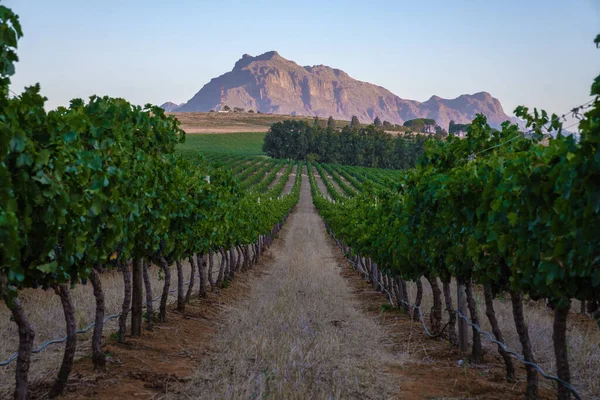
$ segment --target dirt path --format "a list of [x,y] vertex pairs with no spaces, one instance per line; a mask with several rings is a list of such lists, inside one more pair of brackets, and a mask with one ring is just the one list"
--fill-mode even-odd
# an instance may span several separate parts
[[281,180],[283,175],[287,168],[287,164],[284,164],[276,174],[276,176],[274,180],[268,185],[268,188],[271,189],[277,185],[280,181]]
[[282,234],[283,239],[272,248],[273,262],[266,267],[264,276],[255,278],[249,283],[252,289],[247,298],[231,306],[224,315],[223,325],[218,329],[210,355],[203,360],[191,382],[175,390],[175,397],[239,399],[258,398],[390,398],[399,392],[399,382],[397,377],[382,372],[381,365],[401,365],[402,360],[383,348],[384,333],[376,319],[361,312],[347,279],[340,275],[338,256],[312,203],[308,178],[305,172],[302,177],[302,186],[300,202]]
[[290,174],[282,192],[285,195],[289,194],[292,190],[296,179],[297,173],[297,165],[294,165],[292,170]]
[[331,199],[331,197],[328,192],[326,186],[316,168],[312,167],[312,172],[318,187],[322,195],[326,196],[327,198]]

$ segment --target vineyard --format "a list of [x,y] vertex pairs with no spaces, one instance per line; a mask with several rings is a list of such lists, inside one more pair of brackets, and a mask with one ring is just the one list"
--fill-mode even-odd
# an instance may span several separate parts
[[306,153],[293,160],[266,157],[262,150],[264,132],[186,136],[178,119],[155,106],[135,106],[122,99],[92,96],[88,101],[73,99],[69,106],[47,112],[39,84],[16,95],[9,88],[22,32],[17,15],[0,5],[0,263],[0,397],[26,398],[160,396],[176,398],[439,398],[443,396],[499,399],[598,398],[600,391],[600,151],[600,77],[592,85],[593,100],[571,111],[579,118],[580,137],[563,136],[560,117],[521,107],[515,113],[526,122],[526,132],[506,121],[501,130],[491,129],[481,114],[471,123],[466,136],[418,142],[422,154],[415,168],[396,170],[317,162]]
[[241,155],[263,155],[262,148],[263,141],[265,134],[260,132],[249,132],[247,133],[211,134],[195,134],[186,136],[186,142],[177,146],[177,151],[185,157],[190,157],[194,158],[199,152],[212,153],[238,154]]

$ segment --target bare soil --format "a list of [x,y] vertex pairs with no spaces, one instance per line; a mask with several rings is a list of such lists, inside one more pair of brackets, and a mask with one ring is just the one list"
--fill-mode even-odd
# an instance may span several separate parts
[[292,170],[288,178],[288,180],[282,192],[285,195],[289,194],[293,188],[296,178],[298,172],[297,169],[297,165],[294,165]]

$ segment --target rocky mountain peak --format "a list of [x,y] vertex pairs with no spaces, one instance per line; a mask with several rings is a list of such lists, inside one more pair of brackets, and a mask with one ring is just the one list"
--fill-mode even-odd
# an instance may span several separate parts
[[248,54],[244,54],[241,59],[236,62],[233,70],[241,70],[249,65],[253,62],[258,61],[267,61],[280,59],[285,60],[283,57],[281,57],[277,51],[270,51],[257,56],[252,56]]
[[[487,116],[491,126],[498,127],[503,121],[512,119],[505,114],[499,101],[486,92],[479,92],[471,95],[465,94],[453,99],[444,99],[438,96],[433,96],[425,102],[403,99],[383,87],[353,79],[342,70],[323,65],[306,66],[302,67],[293,61],[285,59],[275,51],[270,51],[257,56],[245,54],[235,64],[233,70],[211,80],[189,101],[176,111],[201,111],[206,112],[224,105],[249,109],[266,113],[302,115],[349,120],[355,115],[364,123],[372,122],[377,117],[395,124],[401,124],[407,120],[417,118],[433,118],[441,126],[447,128],[451,119],[458,123],[470,123],[479,112]],[[225,101],[221,105],[221,88],[223,88]]]

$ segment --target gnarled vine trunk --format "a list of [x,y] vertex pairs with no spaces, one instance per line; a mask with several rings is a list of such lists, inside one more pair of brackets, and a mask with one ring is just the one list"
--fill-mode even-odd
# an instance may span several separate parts
[[228,253],[229,257],[229,279],[233,281],[235,277],[235,270],[236,262],[234,248],[233,246],[229,251]]
[[133,259],[132,274],[132,298],[131,321],[131,337],[140,337],[142,332],[143,300],[143,258],[137,257]]
[[158,320],[161,322],[166,322],[166,311],[168,299],[170,284],[171,276],[170,269],[169,265],[167,261],[164,257],[160,257],[159,262],[164,275],[164,281],[159,310]]
[[211,287],[211,291],[215,292],[215,287],[216,287],[213,275],[214,259],[214,254],[211,252],[209,252],[208,259],[208,274],[207,272],[208,281]]
[[199,290],[198,294],[199,298],[207,297],[206,285],[207,281],[206,272],[206,263],[207,255],[203,254],[197,254],[196,257],[198,267],[199,279]]
[[[467,305],[468,305],[471,322],[479,326],[479,321],[476,304],[473,292],[472,283],[470,279],[466,281],[465,288],[467,299]],[[472,330],[472,339],[473,341],[471,358],[470,359],[471,363],[475,364],[479,364],[483,361],[483,357],[481,339],[480,334],[473,325]]]
[[[532,363],[535,363],[528,331],[524,316],[521,292],[510,291],[511,299],[516,329],[520,340],[525,361]],[[532,366],[526,365],[527,377],[526,398],[530,400],[537,399],[538,379],[537,370]]]
[[8,294],[8,277],[4,274],[0,274],[0,294],[5,303],[11,311],[12,317],[18,328],[19,338],[19,343],[15,376],[15,383],[14,398],[17,400],[27,400],[30,396],[28,380],[28,375],[30,364],[31,352],[33,345],[35,334],[21,305],[19,298],[15,298],[9,301]]
[[[484,288],[484,292],[486,307],[486,315],[489,321],[492,328],[492,331],[497,341],[504,343],[504,340],[502,335],[501,330],[496,317],[493,302],[493,296],[490,287],[486,285]],[[498,346],[498,351],[502,357],[504,361],[506,368],[506,377],[508,381],[512,382],[515,378],[515,371],[511,356],[500,346]]]
[[236,271],[241,269],[242,267],[242,259],[243,253],[241,249],[241,246],[236,246],[235,248],[237,255],[236,267]]
[[127,320],[131,303],[132,291],[131,275],[131,271],[128,263],[126,262],[120,264],[120,268],[123,276],[124,288],[124,298],[123,298],[121,314],[119,318],[119,324],[118,339],[120,343],[124,343],[126,339],[126,334]]
[[402,295],[405,301],[406,302],[403,306],[404,312],[407,313],[409,312],[409,305],[407,304],[406,303],[409,303],[409,299],[407,285],[405,280],[401,278],[400,281],[401,285]]
[[454,346],[458,346],[458,339],[456,329],[456,320],[457,316],[453,306],[453,302],[451,292],[450,283],[450,279],[445,279],[442,283],[444,297],[445,301],[446,309],[448,313],[449,317],[448,327],[447,328],[449,336],[449,340]]
[[379,280],[379,271],[377,263],[373,262],[370,258],[368,262],[371,267],[372,281],[372,283],[373,289],[377,291],[381,291],[381,286]]
[[[553,338],[554,348],[557,366],[557,374],[560,379],[570,384],[570,370],[568,360],[567,335],[567,321],[570,308],[570,303],[565,307],[560,307],[556,306],[554,311],[553,334]],[[570,397],[570,392],[565,386],[558,384],[558,400],[568,400]]]
[[75,313],[68,286],[62,284],[55,287],[55,292],[60,298],[65,318],[66,326],[66,334],[67,338],[62,362],[56,379],[48,395],[51,398],[55,398],[62,394],[67,384],[70,373],[72,369],[76,348],[77,341],[76,334],[76,328]]
[[144,259],[143,266],[143,279],[145,288],[146,306],[146,329],[151,332],[153,329],[154,316],[153,303],[152,286],[149,275],[148,266],[148,262]]
[[402,297],[402,291],[399,277],[394,277],[396,278],[391,278],[394,296],[396,297],[396,305],[399,310],[401,309],[403,303],[402,303],[404,299]]
[[219,291],[222,285],[225,270],[227,261],[227,259],[224,253],[223,249],[220,249],[221,259],[221,264],[219,270],[218,277],[217,275],[216,285],[217,291]]
[[191,255],[188,260],[189,260],[190,268],[190,279],[188,287],[186,292],[185,299],[185,303],[189,303],[193,289],[195,284],[196,266],[196,257],[195,255]]
[[184,283],[184,279],[183,266],[180,260],[176,260],[177,276],[178,279],[177,284],[177,310],[181,312],[185,311],[185,304]]
[[432,289],[433,297],[433,305],[430,312],[430,317],[431,331],[438,334],[441,330],[442,312],[442,306],[441,291],[436,277],[433,277],[427,274],[426,273],[425,277],[429,283]]
[[415,307],[413,311],[413,320],[415,321],[419,321],[420,317],[419,310],[420,305],[421,305],[423,293],[423,289],[422,284],[420,276],[416,281],[417,291],[415,302]]
[[249,247],[248,245],[244,245],[242,249],[244,256],[243,269],[246,270],[250,268],[250,264],[251,260],[250,259],[250,254]]
[[90,279],[92,286],[96,304],[95,311],[95,324],[92,337],[92,358],[94,370],[103,372],[106,368],[106,358],[102,348],[102,338],[104,325],[105,303],[105,299],[99,274],[98,267],[94,267],[91,272]]

